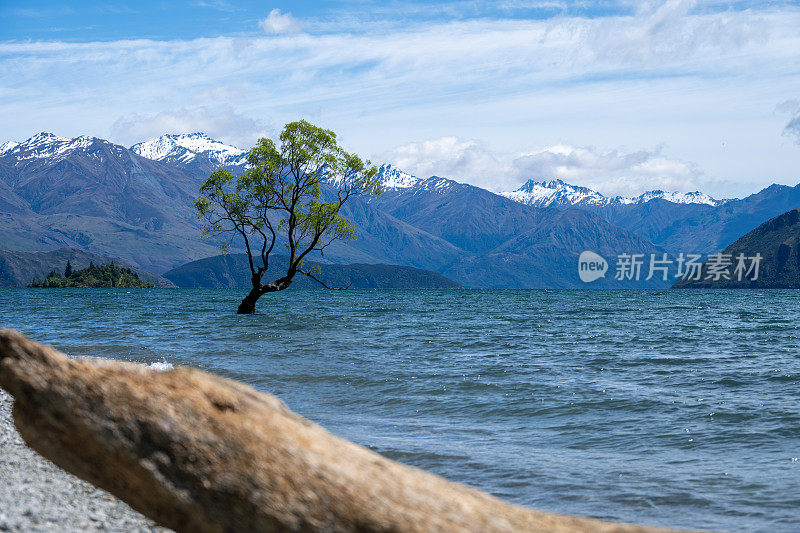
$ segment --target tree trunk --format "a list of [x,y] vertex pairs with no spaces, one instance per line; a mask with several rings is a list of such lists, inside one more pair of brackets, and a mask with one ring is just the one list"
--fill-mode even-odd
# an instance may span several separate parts
[[296,272],[291,270],[286,276],[264,285],[261,284],[260,279],[257,275],[253,275],[253,287],[246,297],[241,302],[237,310],[237,314],[255,314],[255,306],[258,299],[264,294],[268,292],[275,292],[283,290],[289,287]]
[[254,287],[242,301],[239,305],[237,310],[237,314],[255,314],[255,305],[259,297],[263,294],[259,288]]

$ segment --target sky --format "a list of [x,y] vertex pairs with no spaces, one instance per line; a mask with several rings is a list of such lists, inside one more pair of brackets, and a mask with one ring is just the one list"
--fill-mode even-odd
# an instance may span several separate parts
[[418,176],[445,176],[496,191],[514,190],[528,179],[561,179],[611,195],[636,195],[647,190],[703,191],[716,197],[742,197],[773,183],[798,184],[800,171],[800,1],[768,2],[704,0],[631,1],[501,0],[398,1],[344,0],[278,2],[209,0],[114,2],[0,1],[0,140],[23,140],[43,130],[64,136],[91,135],[128,145],[164,134],[200,131],[246,149],[262,136],[276,136],[285,123],[302,118],[335,131],[344,147],[379,163],[387,162]]

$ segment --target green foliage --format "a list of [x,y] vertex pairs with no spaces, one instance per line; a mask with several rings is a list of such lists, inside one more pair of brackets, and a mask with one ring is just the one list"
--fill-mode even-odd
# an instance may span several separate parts
[[[380,194],[376,168],[369,162],[339,147],[335,133],[315,126],[305,121],[288,123],[280,134],[278,146],[269,138],[261,138],[248,155],[248,170],[237,179],[227,170],[217,170],[203,184],[194,206],[202,223],[203,235],[220,237],[222,251],[229,251],[233,238],[244,240],[255,285],[267,269],[269,256],[278,240],[284,243],[289,254],[288,279],[301,269],[304,256],[313,251],[321,253],[335,240],[354,238],[355,232],[352,223],[340,214],[341,207],[351,196]],[[332,189],[323,196],[323,183],[330,185]]]
[[120,267],[112,263],[98,266],[91,262],[88,268],[73,271],[69,261],[64,276],[55,270],[51,271],[44,280],[34,279],[27,287],[46,288],[58,288],[73,287],[96,288],[152,288],[153,284],[142,281],[137,274],[129,269]]

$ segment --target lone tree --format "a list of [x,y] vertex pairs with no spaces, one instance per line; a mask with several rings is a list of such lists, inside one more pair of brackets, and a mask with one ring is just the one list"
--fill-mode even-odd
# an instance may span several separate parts
[[[376,168],[369,162],[340,148],[332,131],[319,128],[305,121],[288,123],[280,134],[278,146],[268,138],[261,138],[248,156],[248,169],[237,179],[227,170],[216,170],[202,185],[195,205],[205,236],[221,235],[223,249],[229,249],[234,238],[242,240],[247,253],[253,287],[238,307],[238,314],[253,314],[257,300],[264,294],[288,288],[297,273],[308,276],[327,288],[331,289],[310,270],[304,267],[304,260],[312,251],[321,253],[335,241],[355,238],[352,223],[339,213],[344,203],[352,196],[380,194]],[[270,255],[278,241],[287,247],[289,258],[286,274],[267,283],[261,281],[269,266]],[[326,190],[323,197],[323,183]]]

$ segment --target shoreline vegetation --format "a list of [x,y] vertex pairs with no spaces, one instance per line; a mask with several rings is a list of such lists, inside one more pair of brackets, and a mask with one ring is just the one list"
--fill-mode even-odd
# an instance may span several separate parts
[[180,530],[205,531],[323,530],[338,531],[520,531],[654,533],[664,529],[549,513],[507,503],[484,492],[402,464],[340,438],[289,410],[280,400],[240,383],[185,366],[164,372],[121,361],[90,359],[73,360],[12,330],[0,330],[0,386],[15,397],[14,422],[28,445],[66,470],[114,494],[157,523]]
[[155,288],[154,284],[141,280],[137,274],[131,270],[117,265],[113,262],[103,265],[95,265],[92,261],[85,269],[73,270],[70,262],[68,261],[63,275],[53,269],[44,279],[35,279],[26,287],[31,288]]

